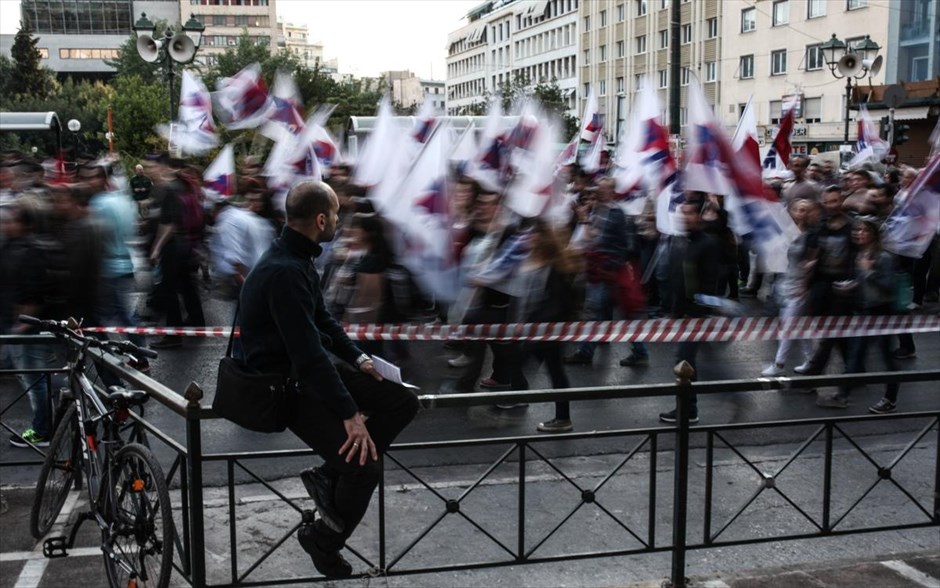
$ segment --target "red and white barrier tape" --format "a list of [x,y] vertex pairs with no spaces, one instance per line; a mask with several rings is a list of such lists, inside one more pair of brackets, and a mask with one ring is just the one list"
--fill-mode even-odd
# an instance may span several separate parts
[[[801,317],[790,319],[763,317],[724,317],[689,319],[661,319],[618,321],[584,321],[580,322],[472,325],[358,324],[347,324],[343,327],[352,340],[427,341],[456,339],[467,340],[596,342],[620,343],[625,342],[668,343],[687,341],[703,342],[760,341],[784,339],[811,339],[935,332],[940,331],[940,317],[931,315],[907,316]],[[95,327],[82,330],[102,333],[200,337],[229,337],[229,327],[184,328],[163,327]]]

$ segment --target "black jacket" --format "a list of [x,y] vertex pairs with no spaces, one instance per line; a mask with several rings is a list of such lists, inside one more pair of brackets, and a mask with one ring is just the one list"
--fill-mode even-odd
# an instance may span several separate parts
[[289,227],[285,227],[281,235],[253,268],[243,285],[240,300],[240,313],[241,342],[246,362],[260,372],[285,374],[296,381],[300,395],[317,395],[342,420],[348,419],[358,411],[357,405],[345,387],[327,352],[331,352],[352,365],[362,352],[347,336],[340,325],[326,309],[320,288],[320,279],[312,260],[323,251],[320,246]]

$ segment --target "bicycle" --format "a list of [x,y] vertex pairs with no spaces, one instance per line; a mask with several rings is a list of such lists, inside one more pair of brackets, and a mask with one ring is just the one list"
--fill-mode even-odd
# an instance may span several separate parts
[[[156,353],[125,341],[110,341],[82,335],[74,321],[52,321],[21,315],[19,321],[39,327],[66,341],[68,352],[69,386],[63,392],[57,416],[58,423],[40,472],[30,518],[30,529],[37,541],[46,537],[61,512],[71,488],[81,489],[83,476],[89,504],[72,528],[69,535],[45,538],[42,553],[47,557],[63,557],[73,547],[80,525],[87,520],[94,521],[102,533],[101,547],[108,580],[112,587],[169,586],[174,551],[175,531],[166,479],[161,466],[148,447],[140,443],[124,441],[121,434],[133,408],[142,406],[149,398],[148,392],[113,386],[100,393],[86,374],[87,366],[97,361],[89,349],[127,356],[134,361],[139,357],[157,357]],[[133,437],[143,440],[139,429]]]

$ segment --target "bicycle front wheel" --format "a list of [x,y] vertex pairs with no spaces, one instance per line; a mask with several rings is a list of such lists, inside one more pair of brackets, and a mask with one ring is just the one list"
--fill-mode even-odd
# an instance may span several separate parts
[[62,509],[71,487],[78,475],[80,468],[80,455],[81,449],[78,437],[76,406],[71,405],[60,420],[49,447],[38,477],[36,492],[30,514],[30,530],[35,539],[40,540],[48,533]]
[[160,464],[146,447],[132,443],[121,448],[114,457],[101,506],[108,528],[103,530],[104,562],[109,582],[112,587],[126,588],[130,586],[166,588],[170,580],[174,547],[174,526],[167,484]]

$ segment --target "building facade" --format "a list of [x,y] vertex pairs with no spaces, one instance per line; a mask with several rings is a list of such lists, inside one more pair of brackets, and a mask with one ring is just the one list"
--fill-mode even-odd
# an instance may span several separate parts
[[436,80],[429,80],[420,78],[407,69],[403,71],[392,71],[382,72],[381,77],[385,79],[391,89],[391,98],[393,103],[405,108],[419,109],[426,100],[430,100],[435,112],[442,115],[445,111],[445,82]]
[[458,115],[467,108],[477,105],[499,89],[500,85],[521,78],[527,80],[529,86],[555,82],[568,97],[571,113],[576,115],[578,22],[579,0],[498,0],[481,4],[467,15],[467,24],[448,35],[447,75],[446,88],[447,103],[446,107],[448,115]]
[[[846,80],[834,77],[826,63],[821,46],[834,35],[851,46],[868,36],[882,47],[880,56],[890,55],[888,25],[891,13],[896,11],[898,3],[888,0],[776,0],[756,3],[743,0],[726,0],[723,4],[725,16],[722,28],[723,51],[722,58],[722,96],[716,112],[727,128],[734,128],[744,104],[752,95],[757,121],[759,138],[766,143],[775,135],[785,101],[794,94],[798,97],[796,122],[792,138],[794,152],[810,155],[838,149],[844,142],[846,123]],[[857,135],[856,113],[850,110],[849,141],[854,143]],[[875,85],[884,83],[886,67],[870,80]],[[852,81],[863,88],[869,84],[869,78]]]
[[[100,78],[111,76],[113,70],[104,61],[117,57],[119,48],[132,33],[133,22],[145,11],[151,20],[177,21],[180,13],[179,0],[97,0],[93,2],[82,0],[20,0],[21,20],[29,26],[39,40],[37,47],[42,55],[43,65],[58,73],[77,77]],[[4,35],[0,42],[0,51],[9,57],[14,35]]]
[[276,0],[181,0],[179,17],[180,22],[185,22],[192,16],[204,24],[206,28],[197,58],[198,62],[209,65],[214,64],[215,60],[230,47],[237,45],[239,37],[246,33],[256,44],[268,46],[273,52],[278,49],[277,44],[280,31],[276,16]]
[[279,30],[277,40],[277,49],[286,49],[295,55],[306,67],[313,69],[322,64],[323,60],[323,43],[311,42],[307,25],[297,25],[280,21],[278,25]]
[[[629,117],[629,110],[637,91],[647,82],[657,89],[664,114],[663,121],[668,124],[666,116],[670,84],[671,2],[667,0],[597,0],[583,3],[580,12],[580,80],[581,112],[591,90],[597,96],[599,111],[605,115],[605,130],[609,141],[615,141],[620,128]],[[716,104],[721,93],[719,69],[721,11],[725,10],[726,1],[683,0],[680,6],[680,125],[687,123],[686,88],[694,77],[699,79],[711,104]]]

